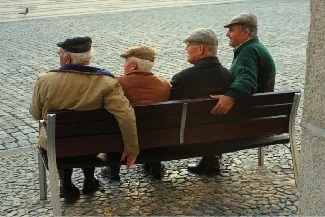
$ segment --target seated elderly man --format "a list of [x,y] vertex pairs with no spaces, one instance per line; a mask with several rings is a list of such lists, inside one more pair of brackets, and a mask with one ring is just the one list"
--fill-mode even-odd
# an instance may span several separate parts
[[[87,36],[78,36],[76,37],[68,38],[64,41],[56,44],[59,48],[60,63],[61,67],[58,69],[49,71],[45,73],[41,73],[37,78],[32,97],[32,102],[30,108],[30,112],[33,117],[38,120],[46,120],[47,110],[58,110],[62,109],[77,110],[94,110],[102,107],[114,115],[117,120],[121,130],[124,143],[124,150],[121,160],[127,160],[126,165],[128,169],[136,160],[139,150],[134,111],[130,105],[128,100],[124,95],[122,88],[110,72],[105,69],[89,66],[92,56],[92,39]],[[60,184],[60,197],[74,197],[80,195],[79,189],[71,181],[72,169],[59,170]],[[94,193],[99,187],[99,181],[95,178],[94,173],[95,168],[83,168],[84,177],[83,192],[85,194]],[[39,141],[41,147],[46,149],[44,131],[41,129]]]
[[[117,78],[124,91],[125,96],[127,97],[132,105],[143,105],[166,101],[169,99],[170,93],[170,87],[169,83],[166,79],[155,76],[151,70],[154,64],[155,56],[155,52],[153,48],[148,46],[141,45],[137,46],[131,47],[122,54],[120,56],[125,59],[124,68],[124,75]],[[163,165],[159,162],[155,163],[145,164],[144,168],[155,178],[160,180],[163,172]],[[102,175],[108,177],[112,180],[119,181],[120,179],[119,175],[120,165],[111,165],[102,170]]]
[[[233,79],[230,73],[219,61],[217,54],[217,50],[218,42],[216,34],[210,29],[201,28],[194,31],[185,39],[187,55],[187,61],[194,66],[185,69],[173,76],[170,82],[172,86],[171,93],[171,100],[180,99],[189,99],[207,97],[213,94],[221,94],[225,93],[231,84]],[[188,170],[193,173],[204,174],[219,174],[220,166],[218,156],[211,155],[209,156],[204,156],[201,160],[198,165],[189,165]]]

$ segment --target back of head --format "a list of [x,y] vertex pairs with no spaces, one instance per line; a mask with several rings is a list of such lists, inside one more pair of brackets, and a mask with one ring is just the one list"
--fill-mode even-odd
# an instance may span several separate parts
[[187,36],[187,38],[182,42],[187,43],[199,43],[207,46],[211,52],[215,55],[217,51],[218,41],[217,36],[214,31],[208,28],[201,28],[195,30]]
[[131,59],[136,62],[137,62],[138,68],[141,69],[145,70],[150,71],[153,66],[155,58],[155,51],[152,47],[144,45],[139,45],[128,48],[124,52],[119,56],[126,59]]
[[257,33],[257,18],[254,14],[250,13],[242,13],[240,14],[235,16],[231,18],[231,20],[223,27],[227,28],[231,27],[230,26],[238,24],[239,25],[246,29],[249,29],[251,38],[252,37],[256,37]]
[[89,65],[93,54],[92,49],[92,39],[88,36],[76,36],[74,37],[70,37],[65,40],[62,42],[57,43],[57,46],[60,47],[70,54],[72,60],[72,64],[83,65]]

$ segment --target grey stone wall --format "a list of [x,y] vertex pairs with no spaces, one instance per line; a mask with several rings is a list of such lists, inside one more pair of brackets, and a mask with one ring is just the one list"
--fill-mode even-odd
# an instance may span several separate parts
[[306,79],[304,97],[303,115],[301,124],[302,128],[301,165],[300,201],[299,214],[302,215],[315,216],[313,215],[321,216],[325,215],[325,90],[325,17],[325,0],[311,0],[310,6],[311,8],[311,17],[307,51],[307,56]]

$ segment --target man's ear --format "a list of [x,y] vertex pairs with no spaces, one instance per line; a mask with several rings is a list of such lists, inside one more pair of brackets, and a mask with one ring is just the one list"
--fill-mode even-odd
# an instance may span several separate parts
[[199,54],[203,54],[204,53],[204,49],[205,49],[204,45],[199,45]]
[[72,64],[72,59],[70,54],[68,53],[66,56],[66,64]]
[[132,61],[131,68],[132,66],[132,70],[136,70],[138,67],[136,62],[134,61]]
[[245,36],[248,37],[249,35],[249,30],[248,29],[244,29],[244,31],[243,31]]

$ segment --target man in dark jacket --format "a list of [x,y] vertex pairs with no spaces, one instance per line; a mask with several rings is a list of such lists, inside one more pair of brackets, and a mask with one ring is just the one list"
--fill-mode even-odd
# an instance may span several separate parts
[[[217,50],[218,42],[216,34],[210,29],[197,29],[190,34],[183,42],[186,43],[187,61],[194,65],[174,75],[170,82],[172,86],[171,93],[171,100],[182,99],[189,99],[207,97],[214,95],[223,94],[227,91],[233,80],[229,71],[224,67],[220,63],[217,56]],[[194,173],[220,173],[220,168],[218,156],[213,155],[211,156],[204,156],[198,165],[189,165],[188,170]]]

